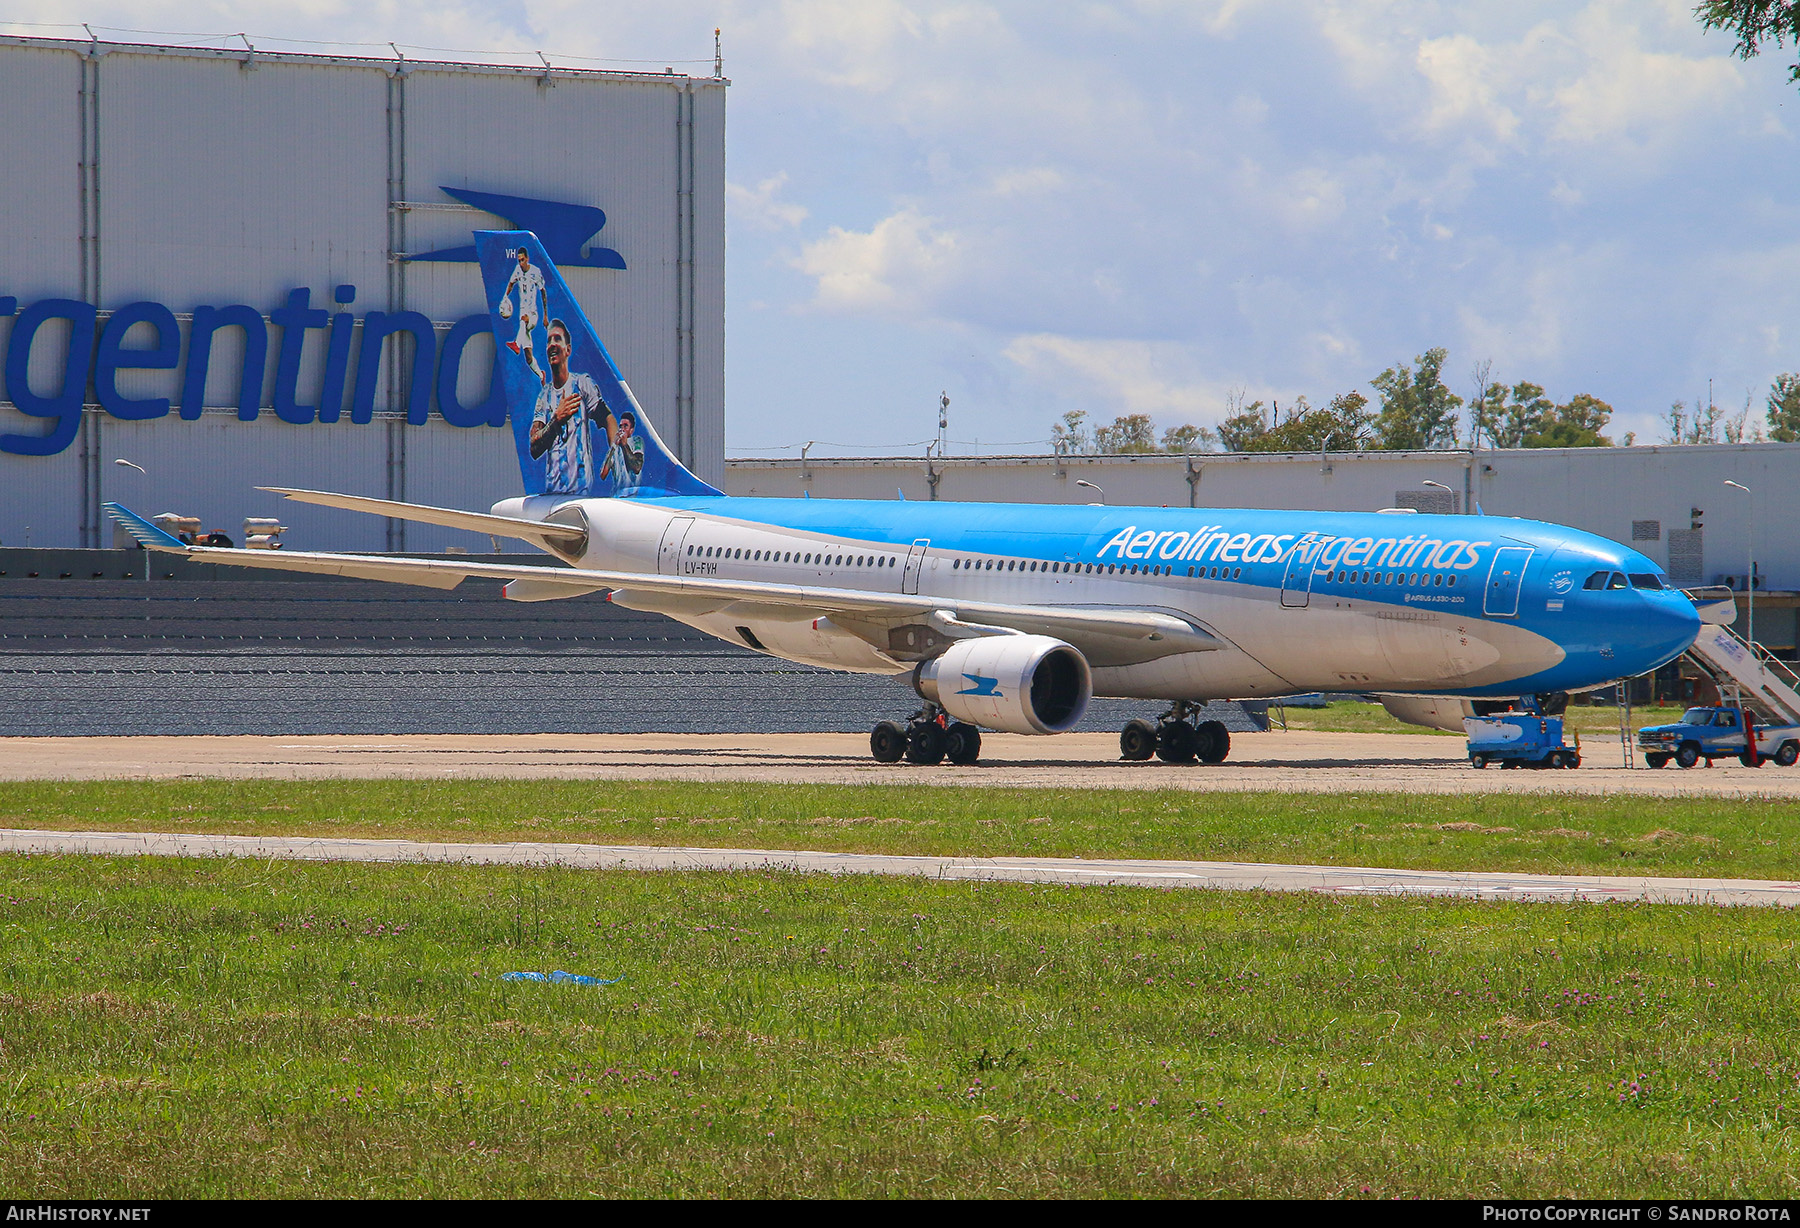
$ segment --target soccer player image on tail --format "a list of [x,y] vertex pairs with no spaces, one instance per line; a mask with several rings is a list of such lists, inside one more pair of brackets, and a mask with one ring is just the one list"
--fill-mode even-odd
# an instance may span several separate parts
[[[498,313],[503,319],[516,314],[519,327],[517,338],[506,344],[508,348],[522,356],[542,383],[547,378],[536,362],[533,350],[533,329],[544,316],[545,284],[542,272],[530,263],[528,252],[522,245],[516,253],[518,266],[509,280],[498,304]],[[516,286],[519,305],[515,313],[511,297]]]
[[620,426],[591,376],[569,371],[571,346],[567,325],[561,319],[551,320],[547,333],[548,374],[536,403],[529,434],[530,456],[544,459],[544,493],[594,494],[594,429],[603,430],[609,455],[620,439]]
[[627,409],[620,416],[617,438],[600,470],[600,478],[603,482],[610,476],[614,482],[614,495],[627,495],[638,487],[643,468],[645,453],[643,439],[636,434],[636,414]]

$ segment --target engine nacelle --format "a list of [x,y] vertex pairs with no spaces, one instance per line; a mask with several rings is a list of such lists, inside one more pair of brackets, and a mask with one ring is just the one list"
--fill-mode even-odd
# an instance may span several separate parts
[[1030,635],[1002,635],[959,640],[938,657],[920,663],[913,672],[913,686],[923,698],[940,706],[954,718],[988,728],[1013,733],[1040,735],[1066,732],[1081,718],[1093,693],[1089,663],[1075,647],[1051,637]]

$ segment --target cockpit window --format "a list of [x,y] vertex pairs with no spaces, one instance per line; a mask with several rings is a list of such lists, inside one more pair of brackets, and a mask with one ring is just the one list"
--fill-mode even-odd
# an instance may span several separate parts
[[1626,576],[1622,573],[1615,572],[1611,574],[1608,586],[1609,590],[1622,590],[1628,587]]
[[1583,586],[1585,590],[1604,590],[1607,584],[1609,573],[1602,571],[1593,573],[1588,577]]
[[1660,576],[1652,573],[1631,573],[1629,578],[1633,588],[1646,590],[1661,591],[1665,586]]

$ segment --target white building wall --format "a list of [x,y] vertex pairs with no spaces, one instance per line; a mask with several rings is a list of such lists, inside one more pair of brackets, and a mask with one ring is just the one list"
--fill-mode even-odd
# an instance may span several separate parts
[[[335,286],[357,287],[349,312],[416,310],[435,322],[439,346],[453,321],[487,310],[475,263],[405,260],[405,255],[470,244],[470,230],[520,223],[456,203],[442,186],[599,207],[607,222],[586,244],[618,250],[625,270],[564,266],[563,273],[664,439],[705,478],[723,480],[724,81],[674,75],[527,69],[0,38],[0,98],[12,120],[1,140],[0,300],[76,299],[107,313],[143,300],[176,312],[185,364],[193,308],[245,304],[267,319],[295,287],[311,290],[311,308],[333,310]],[[63,546],[110,544],[99,502],[135,491],[126,503],[200,515],[221,528],[272,510],[254,484],[321,487],[479,508],[520,488],[509,428],[454,428],[433,411],[427,424],[390,427],[381,416],[404,412],[409,368],[388,349],[372,424],[294,425],[276,420],[271,407],[282,330],[270,325],[258,420],[236,420],[242,344],[235,328],[217,334],[200,421],[180,419],[186,369],[122,371],[121,394],[172,399],[169,417],[128,423],[101,411],[91,383],[79,435],[57,456],[0,455],[0,542]],[[428,549],[477,541],[427,528],[300,512],[281,509],[312,548]],[[61,388],[67,326],[50,324],[31,348],[29,385],[40,396]],[[468,347],[458,386],[465,405],[484,400],[493,344],[484,337]],[[307,334],[297,401],[319,403],[326,345],[323,329]],[[0,434],[45,435],[53,421],[19,414],[0,380]],[[348,418],[361,356],[354,346],[342,406]],[[0,355],[10,346],[16,316],[0,315]],[[119,455],[150,469],[148,480],[110,464]],[[154,330],[140,324],[128,341],[148,345]]]
[[[80,292],[80,198],[81,128],[79,119],[80,61],[68,53],[41,49],[9,48],[0,75],[0,107],[8,118],[7,132],[0,140],[6,154],[0,184],[0,268],[7,272],[0,293],[28,301]],[[58,99],[58,106],[45,106],[45,99]]]

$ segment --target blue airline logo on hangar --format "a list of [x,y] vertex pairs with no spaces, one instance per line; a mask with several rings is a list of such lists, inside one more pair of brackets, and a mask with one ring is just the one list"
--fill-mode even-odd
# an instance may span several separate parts
[[[559,266],[626,269],[625,260],[616,250],[596,245],[583,252],[583,245],[606,225],[606,214],[597,207],[441,186],[442,191],[461,202],[508,220],[512,229],[534,231],[548,256]],[[474,244],[411,255],[407,258],[414,262],[457,262],[476,263],[478,259]]]
[[[271,359],[275,367],[271,400],[276,418],[294,425],[348,421],[361,425],[372,421],[381,387],[381,358],[404,354],[387,340],[409,334],[413,340],[406,390],[406,421],[424,425],[433,406],[454,427],[505,426],[508,409],[497,363],[485,398],[467,405],[458,398],[457,386],[467,345],[479,335],[493,333],[486,310],[458,319],[441,339],[430,318],[417,311],[368,311],[361,317],[362,345],[353,347],[355,285],[338,285],[333,292],[338,311],[312,306],[310,288],[290,289],[283,304],[265,313],[245,303],[195,306],[186,333],[170,306],[148,300],[126,304],[102,317],[93,305],[77,299],[47,298],[21,307],[16,297],[0,295],[0,320],[13,317],[4,357],[0,400],[52,424],[46,434],[0,434],[0,452],[36,456],[60,455],[76,437],[85,404],[95,403],[116,419],[141,421],[165,417],[178,408],[173,397],[132,397],[118,388],[121,371],[180,371],[178,416],[193,421],[202,415],[215,338],[222,332],[242,338],[236,404],[240,421],[258,418]],[[445,187],[459,201],[536,228],[557,264],[624,271],[623,256],[608,247],[582,247],[606,225],[606,214],[598,207]],[[306,339],[315,330],[324,334],[324,367],[317,404],[303,404],[298,395]],[[66,321],[68,341],[60,372],[34,389],[28,378],[34,344],[59,345]],[[418,262],[475,261],[473,245],[411,255]],[[272,348],[269,325],[279,330]]]

